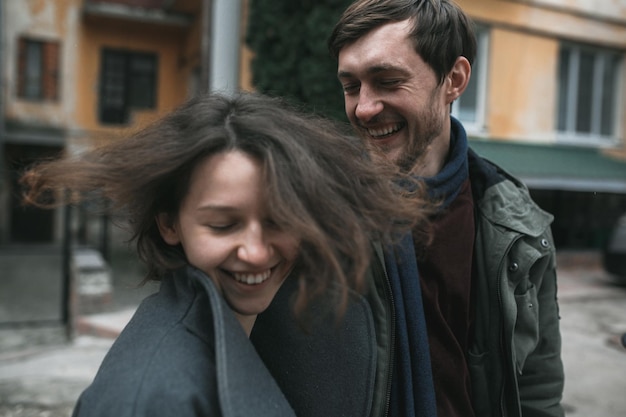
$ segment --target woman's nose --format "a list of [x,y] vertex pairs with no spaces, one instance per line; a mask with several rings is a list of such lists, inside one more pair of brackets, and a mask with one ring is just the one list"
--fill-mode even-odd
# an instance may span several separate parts
[[237,254],[240,259],[248,263],[261,265],[269,262],[271,255],[271,245],[266,238],[266,234],[262,228],[255,226],[246,231],[242,241],[238,248]]

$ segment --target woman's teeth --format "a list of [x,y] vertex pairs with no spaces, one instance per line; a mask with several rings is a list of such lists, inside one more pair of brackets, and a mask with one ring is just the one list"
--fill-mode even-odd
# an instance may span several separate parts
[[271,269],[261,273],[233,273],[233,275],[237,281],[250,285],[259,284],[263,282],[268,279],[271,273]]

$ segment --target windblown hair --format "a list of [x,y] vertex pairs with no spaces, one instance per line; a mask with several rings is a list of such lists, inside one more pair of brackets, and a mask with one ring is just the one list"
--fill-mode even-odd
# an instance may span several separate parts
[[[396,186],[399,175],[390,164],[373,160],[359,140],[345,133],[339,125],[315,115],[303,113],[278,99],[250,93],[240,93],[231,97],[215,94],[196,97],[130,138],[119,140],[79,155],[39,163],[31,167],[22,178],[25,203],[51,209],[66,204],[88,203],[89,207],[99,207],[108,214],[125,219],[140,258],[148,267],[147,280],[159,280],[164,274],[185,264],[186,260],[182,247],[169,246],[161,237],[155,219],[160,212],[175,218],[187,193],[192,173],[200,162],[217,153],[238,150],[262,161],[267,189],[268,209],[275,223],[301,240],[298,267],[299,290],[295,310],[302,310],[312,297],[321,293],[333,282],[339,282],[339,288],[360,289],[371,255],[371,239],[380,239],[386,242],[396,233],[426,222],[430,205],[419,183],[411,194],[403,193]],[[347,290],[343,290],[343,302],[347,299]]]
[[460,7],[450,0],[356,0],[344,12],[335,26],[328,41],[328,47],[332,56],[337,58],[342,48],[354,42],[372,30],[385,24],[410,19],[413,26],[410,34],[416,53],[433,69],[441,84],[459,56],[464,56],[472,64],[475,58],[477,46],[474,26],[471,20]]

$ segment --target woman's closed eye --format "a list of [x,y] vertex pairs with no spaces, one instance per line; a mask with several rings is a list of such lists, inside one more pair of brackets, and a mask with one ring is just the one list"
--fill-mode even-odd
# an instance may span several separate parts
[[212,230],[216,232],[226,232],[232,230],[236,225],[236,223],[232,222],[234,223],[217,223],[207,224],[207,227]]

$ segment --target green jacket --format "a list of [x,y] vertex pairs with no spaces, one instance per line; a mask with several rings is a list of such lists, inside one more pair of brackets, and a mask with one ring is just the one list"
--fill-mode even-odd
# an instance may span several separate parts
[[[564,377],[560,351],[561,347],[557,298],[555,250],[550,229],[553,217],[539,208],[531,199],[525,186],[504,171],[469,151],[470,177],[475,204],[476,231],[475,246],[475,331],[468,355],[476,417],[563,417],[561,402]],[[306,332],[306,337],[297,336],[297,326],[289,325],[288,312],[285,308],[287,296],[277,297],[268,311],[259,316],[252,337],[259,353],[282,389],[298,416],[351,415],[337,412],[351,398],[352,404],[367,403],[366,409],[371,408],[370,416],[387,416],[388,410],[395,338],[394,308],[390,285],[384,267],[381,247],[375,244],[376,254],[368,274],[369,290],[364,298],[356,296],[352,309],[363,314],[345,316],[341,327],[361,335],[360,342],[352,337],[337,337],[331,325],[319,326],[319,330]],[[328,361],[334,352],[344,352],[347,347],[363,366],[342,366],[343,361]],[[372,386],[362,386],[363,374],[357,375],[355,369],[371,370],[372,362],[368,355],[375,355],[375,377]],[[364,340],[373,322],[376,343],[373,349]],[[369,415],[361,410],[353,410],[355,415]],[[306,372],[300,370],[306,363]]]
[[550,228],[553,217],[539,208],[531,199],[525,186],[498,167],[470,152],[470,176],[475,203],[476,232],[474,257],[476,270],[475,295],[475,333],[468,357],[471,375],[475,411],[477,416],[516,416],[531,417],[564,416],[561,401],[564,381],[557,295],[555,250]]
[[[474,252],[475,276],[475,319],[472,343],[468,353],[468,364],[472,381],[472,395],[476,417],[562,417],[564,413],[560,404],[563,390],[564,376],[561,358],[561,344],[557,298],[555,250],[550,228],[553,217],[539,208],[531,199],[525,186],[501,168],[469,151],[470,178],[475,206],[476,231]],[[384,266],[381,247],[376,247],[377,259],[372,263],[368,299],[376,325],[379,351],[376,384],[372,416],[386,416],[387,412],[394,348],[393,299]]]
[[476,215],[476,235],[474,249],[474,266],[476,270],[476,314],[474,340],[469,352],[469,362],[476,416],[522,416],[526,417],[563,416],[561,401],[564,377],[561,359],[561,342],[557,294],[555,249],[550,228],[553,217],[542,210],[532,201],[525,186],[497,166],[477,157],[470,150],[470,175]]

